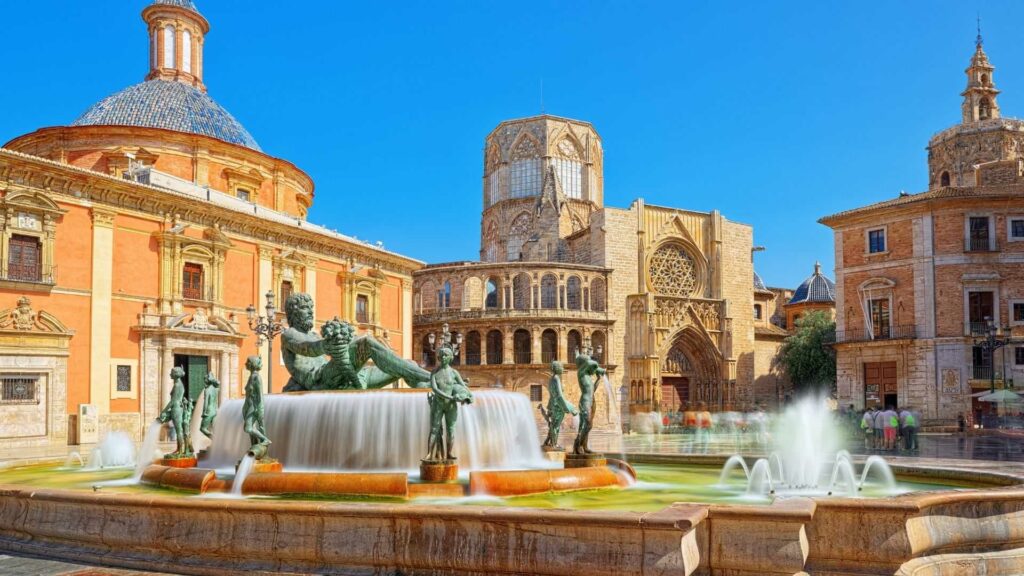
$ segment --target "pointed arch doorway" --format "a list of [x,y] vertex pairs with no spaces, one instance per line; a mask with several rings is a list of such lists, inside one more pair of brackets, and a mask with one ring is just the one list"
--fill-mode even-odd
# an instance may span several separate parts
[[661,355],[662,360],[659,369],[661,381],[659,386],[654,387],[659,396],[655,406],[662,411],[679,409],[689,404],[704,402],[708,408],[714,409],[722,404],[721,391],[722,358],[717,348],[705,332],[692,325],[679,330],[672,338],[671,342]]

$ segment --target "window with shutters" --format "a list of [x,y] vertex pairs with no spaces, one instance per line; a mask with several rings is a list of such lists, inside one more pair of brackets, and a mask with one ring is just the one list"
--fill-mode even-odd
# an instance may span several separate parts
[[41,244],[38,238],[30,236],[12,235],[9,244],[8,279],[35,282],[41,281]]
[[184,264],[182,294],[185,299],[199,300],[203,300],[203,269],[202,265],[190,262]]
[[356,321],[359,323],[364,324],[369,322],[369,317],[368,313],[369,301],[367,295],[358,295],[356,299]]

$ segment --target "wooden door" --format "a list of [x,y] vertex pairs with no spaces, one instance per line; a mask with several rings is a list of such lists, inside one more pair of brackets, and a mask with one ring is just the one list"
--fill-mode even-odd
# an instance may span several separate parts
[[689,379],[685,377],[674,377],[668,376],[662,378],[662,394],[660,407],[663,412],[670,410],[674,411],[684,408],[689,401]]
[[898,402],[897,362],[864,363],[864,399],[866,407],[884,407],[884,402],[888,396],[891,401],[894,397]]

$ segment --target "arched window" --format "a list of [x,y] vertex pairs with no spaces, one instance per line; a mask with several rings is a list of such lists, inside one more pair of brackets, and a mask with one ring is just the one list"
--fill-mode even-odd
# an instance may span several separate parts
[[943,171],[940,177],[940,184],[942,187],[946,187],[950,186],[950,175],[948,171]]
[[175,68],[175,46],[176,42],[175,33],[175,28],[171,25],[166,25],[163,31],[164,51],[164,57],[163,68]]
[[420,302],[421,312],[426,312],[434,310],[437,306],[439,298],[437,285],[433,280],[428,280],[421,285],[420,290]]
[[599,363],[604,363],[604,359],[607,353],[606,346],[606,338],[604,332],[596,329],[591,335],[591,342],[594,349],[594,354],[593,358]]
[[425,334],[421,340],[421,363],[427,367],[435,365],[435,355],[432,346],[429,341],[429,334]]
[[493,278],[489,278],[486,283],[485,292],[485,309],[497,309],[499,306],[499,294],[498,283]]
[[517,275],[513,278],[513,308],[519,310],[525,310],[530,308],[530,292],[531,288],[530,283],[530,278],[528,274],[524,272]]
[[551,274],[547,274],[542,278],[541,285],[541,308],[546,309],[553,309],[557,308],[557,279],[555,275]]
[[465,350],[465,359],[467,365],[481,365],[481,337],[479,331],[471,331],[467,333],[464,346]]
[[544,364],[548,364],[558,359],[558,342],[557,333],[551,329],[547,329],[543,331],[541,339],[541,347],[542,361]]
[[492,205],[501,200],[500,191],[500,176],[501,172],[500,168],[501,157],[500,152],[497,146],[492,144],[488,150],[486,162],[486,170],[488,171],[487,182],[487,194],[488,206]]
[[754,319],[758,320],[762,319],[762,305],[760,304],[755,304],[754,307]]
[[983,120],[991,118],[991,104],[988,98],[983,98],[979,101],[978,110],[979,120]]
[[526,329],[519,329],[514,332],[513,338],[514,352],[514,360],[515,364],[531,364],[531,352],[532,344],[530,334]]
[[590,291],[591,295],[591,310],[599,312],[604,312],[606,309],[606,292],[605,283],[602,278],[596,278],[591,283]]
[[482,282],[478,277],[473,276],[466,279],[463,285],[462,306],[463,310],[477,310],[483,307]]
[[981,76],[980,81],[983,86],[987,86],[989,83],[989,78],[988,74],[983,73]]
[[510,227],[507,243],[507,261],[518,261],[521,259],[523,246],[529,233],[530,227],[530,216],[526,213],[522,213],[514,219]]
[[563,138],[557,145],[557,155],[552,161],[555,174],[562,188],[563,194],[568,198],[578,199],[582,198],[582,164],[580,154],[576,145],[567,138]]
[[575,357],[582,352],[582,339],[580,333],[576,330],[570,330],[567,335],[567,348],[569,359],[570,361],[574,361]]
[[578,276],[571,276],[567,282],[567,308],[571,310],[580,310],[582,302],[581,287],[581,282]]
[[492,365],[503,364],[503,334],[498,330],[490,330],[487,335],[487,349],[486,353],[487,359],[487,364]]
[[451,307],[451,297],[452,289],[450,281],[445,281],[445,282],[442,288],[438,293],[438,308],[446,309]]
[[541,184],[541,170],[540,147],[533,138],[524,137],[517,145],[513,153],[510,171],[509,195],[512,199],[539,195]]
[[191,64],[192,53],[191,38],[191,34],[188,30],[184,30],[182,37],[182,53],[183,59],[182,70],[190,74],[192,69]]

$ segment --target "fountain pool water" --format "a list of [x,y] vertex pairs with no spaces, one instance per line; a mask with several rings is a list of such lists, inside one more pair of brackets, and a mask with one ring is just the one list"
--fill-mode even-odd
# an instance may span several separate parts
[[[824,398],[807,397],[788,407],[776,421],[773,436],[774,450],[765,458],[759,458],[748,471],[744,463],[747,493],[751,495],[827,495],[840,494],[854,497],[864,487],[871,471],[878,480],[882,493],[894,493],[898,490],[893,474],[885,460],[878,456],[870,456],[865,463],[858,480],[850,453],[842,448],[844,438]],[[734,454],[723,467],[719,482],[726,483],[732,471],[743,458]]]
[[90,453],[85,469],[92,470],[107,468],[131,466],[135,464],[136,457],[135,446],[131,439],[127,434],[117,431],[111,431],[104,438]]
[[[427,448],[430,415],[425,390],[387,389],[367,392],[330,392],[268,395],[265,399],[265,428],[271,441],[270,455],[291,471],[416,471]],[[460,407],[456,433],[456,449],[460,470],[549,468],[554,465],[544,457],[531,402],[524,394],[497,390],[474,391],[474,403]],[[215,424],[216,435],[202,466],[216,469],[233,468],[251,444],[242,427],[242,400],[230,400],[220,408]]]

